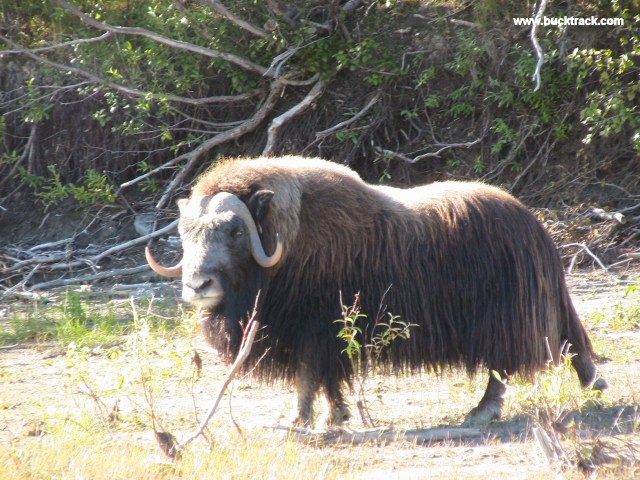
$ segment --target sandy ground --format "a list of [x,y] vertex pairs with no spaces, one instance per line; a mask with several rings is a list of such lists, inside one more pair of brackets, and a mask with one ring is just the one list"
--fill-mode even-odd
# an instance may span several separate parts
[[[353,477],[365,479],[460,478],[557,478],[558,471],[550,467],[535,440],[525,419],[516,415],[483,429],[483,439],[460,443],[446,442],[423,446],[401,441],[380,445],[352,446],[359,451],[348,454],[367,461],[354,466]],[[78,380],[83,375],[96,385],[103,385],[106,390],[116,382],[110,360],[104,355],[92,355],[81,365],[73,362],[56,347],[28,345],[0,350],[0,446],[36,433],[50,421],[71,416],[81,409],[93,410],[95,406]],[[382,426],[403,429],[429,428],[441,425],[457,425],[482,394],[486,379],[467,380],[464,375],[452,374],[439,377],[429,375],[369,379],[367,398],[372,401],[371,410]],[[623,363],[606,362],[600,366],[611,387],[607,394],[612,405],[580,416],[580,433],[586,440],[604,435],[630,434],[626,425],[638,424],[640,393],[640,358],[632,358]],[[254,431],[261,435],[282,435],[265,427],[288,423],[295,409],[295,397],[292,390],[283,386],[262,386],[248,378],[234,382],[231,401],[225,400],[217,420],[228,427],[232,417],[244,431]],[[182,385],[172,384],[158,399],[156,407],[160,412],[181,412],[182,418],[190,418],[194,401],[204,409],[224,374],[225,366],[200,343],[198,347],[203,359],[203,379],[190,393]],[[568,278],[576,306],[583,316],[607,306],[627,301],[625,287],[603,273],[575,273]],[[308,455],[344,454],[345,446],[330,447],[309,447]],[[364,429],[360,418],[354,418],[350,426],[354,429]],[[124,400],[119,408],[140,408],[134,402],[129,406]],[[639,329],[623,334],[636,336],[640,342]],[[143,433],[141,437],[152,443],[151,433]],[[106,397],[106,405],[115,400]]]

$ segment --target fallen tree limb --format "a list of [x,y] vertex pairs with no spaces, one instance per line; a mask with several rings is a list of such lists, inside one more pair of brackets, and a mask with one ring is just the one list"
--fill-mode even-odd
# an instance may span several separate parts
[[[583,251],[589,255],[604,271],[610,275],[617,281],[619,281],[618,277],[611,272],[609,268],[590,250],[586,244],[582,243],[572,243],[568,244],[559,246],[559,248],[575,247],[579,247]],[[577,254],[573,256],[573,257],[567,271],[567,275],[571,273],[575,264],[577,258]]]
[[103,272],[95,274],[71,278],[53,280],[36,284],[30,287],[29,290],[37,290],[70,285],[120,276],[126,276],[140,273],[151,270],[148,265],[142,265],[137,267],[113,270]]
[[[43,251],[45,247],[57,247],[61,245],[69,246],[71,239],[65,239],[64,241],[38,245],[23,252],[32,256],[24,260],[12,259],[17,262],[11,266],[7,266],[2,269],[3,274],[20,271],[29,267],[29,271],[20,282],[3,292],[1,296],[7,296],[23,288],[36,272],[41,274],[51,272],[89,266],[95,270],[98,263],[105,258],[137,245],[144,244],[149,240],[172,231],[177,226],[177,219],[161,229],[125,242],[113,246],[91,256],[78,256],[78,252],[68,251],[47,253]],[[36,284],[25,290],[43,289],[80,283],[125,275],[130,275],[143,272],[148,270],[148,265],[100,272],[72,278],[61,278]],[[32,250],[36,250],[38,254],[33,254]],[[71,262],[67,260],[75,256]],[[84,253],[88,253],[85,248]]]
[[341,429],[325,431],[315,431],[304,428],[282,426],[278,425],[270,428],[288,431],[294,439],[300,442],[323,445],[344,444],[356,445],[370,443],[383,443],[399,441],[406,441],[418,444],[428,444],[443,441],[452,441],[477,440],[481,438],[483,434],[482,429],[455,427],[409,430],[397,430],[381,429],[362,431],[357,431]]
[[621,224],[626,224],[626,219],[623,213],[617,212],[608,212],[601,208],[591,207],[590,212],[594,217],[604,220],[613,221],[617,222]]

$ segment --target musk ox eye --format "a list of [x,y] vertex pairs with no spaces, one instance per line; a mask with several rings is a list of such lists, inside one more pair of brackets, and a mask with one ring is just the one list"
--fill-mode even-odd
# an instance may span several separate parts
[[232,230],[231,235],[234,238],[239,238],[243,236],[244,235],[244,231],[240,228],[236,228]]

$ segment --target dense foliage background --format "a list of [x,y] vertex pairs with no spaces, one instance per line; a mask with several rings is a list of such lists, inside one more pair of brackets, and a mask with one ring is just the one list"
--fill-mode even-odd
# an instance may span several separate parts
[[[292,2],[241,0],[230,2],[214,0],[3,0],[0,11],[0,230],[15,232],[14,239],[39,225],[42,215],[104,210],[134,215],[150,207],[172,210],[174,198],[185,194],[196,175],[221,156],[294,155],[320,156],[352,166],[368,181],[407,185],[448,178],[475,178],[507,188],[531,206],[577,211],[588,206],[638,215],[640,192],[640,6],[638,1],[548,1],[543,13],[548,17],[623,18],[623,26],[515,26],[513,18],[534,16],[540,8],[532,2],[501,0],[404,1],[302,0]],[[544,59],[539,90],[533,78],[538,60],[531,37],[538,40]]]
[[[3,197],[25,184],[45,208],[70,195],[86,206],[98,201],[117,201],[119,185],[182,155],[173,166],[184,169],[191,157],[185,154],[251,120],[267,101],[268,107],[254,124],[205,150],[189,168],[186,180],[221,155],[259,155],[266,147],[269,123],[302,100],[314,87],[319,92],[294,121],[285,122],[266,153],[318,155],[355,166],[368,180],[407,183],[445,177],[479,177],[536,200],[578,201],[613,176],[620,191],[635,195],[640,147],[639,82],[640,29],[637,2],[549,2],[544,15],[626,19],[623,27],[539,27],[537,34],[543,50],[542,88],[535,92],[532,77],[537,61],[530,37],[531,27],[516,27],[511,19],[535,14],[533,3],[498,0],[482,2],[347,2],[325,1],[271,2],[163,1],[6,1],[1,12],[3,53],[1,59],[0,179]],[[152,195],[172,173],[163,171],[135,185]]]

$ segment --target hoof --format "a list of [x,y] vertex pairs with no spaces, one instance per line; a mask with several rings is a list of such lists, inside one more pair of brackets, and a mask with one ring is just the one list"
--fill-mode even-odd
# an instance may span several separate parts
[[486,425],[492,421],[497,420],[501,417],[501,406],[493,404],[485,404],[485,405],[474,407],[467,415],[462,425],[464,427],[477,427]]
[[608,384],[604,378],[600,377],[601,378],[596,379],[592,386],[591,387],[592,390],[600,391],[601,392],[608,389]]
[[336,408],[332,408],[326,421],[326,425],[331,427],[336,426],[342,426],[344,423],[349,421],[351,417],[349,409],[345,406],[341,406]]
[[308,428],[308,429],[312,427],[312,425],[311,418],[298,415],[292,420],[291,425],[294,427]]

